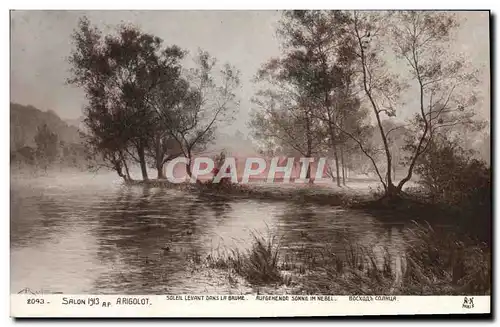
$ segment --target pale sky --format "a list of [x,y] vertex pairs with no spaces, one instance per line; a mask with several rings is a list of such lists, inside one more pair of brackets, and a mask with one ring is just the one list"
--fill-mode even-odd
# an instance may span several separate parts
[[[242,73],[242,86],[239,94],[241,101],[240,112],[235,122],[231,127],[231,131],[240,130],[246,134],[248,117],[251,107],[250,100],[256,90],[250,81],[260,66],[269,59],[280,54],[279,45],[275,32],[280,13],[276,11],[12,11],[11,16],[11,101],[26,105],[30,104],[42,110],[53,109],[62,119],[74,119],[79,117],[85,101],[83,92],[75,87],[65,85],[65,81],[69,74],[69,65],[66,60],[71,50],[71,34],[81,16],[86,15],[92,22],[105,31],[123,22],[131,23],[138,26],[145,31],[159,36],[168,44],[176,44],[194,54],[198,48],[206,49],[221,62],[229,62],[237,67]],[[478,68],[483,66],[481,90],[484,100],[479,109],[481,116],[489,120],[489,26],[487,12],[463,12],[459,14],[466,19],[461,26],[458,36],[457,51],[464,52]]]

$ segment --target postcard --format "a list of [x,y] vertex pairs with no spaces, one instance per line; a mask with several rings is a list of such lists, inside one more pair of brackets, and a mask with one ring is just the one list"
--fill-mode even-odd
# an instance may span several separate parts
[[282,317],[459,314],[491,314],[492,254],[490,79],[490,11],[211,10],[77,11],[11,10],[10,149],[10,215],[11,317]]

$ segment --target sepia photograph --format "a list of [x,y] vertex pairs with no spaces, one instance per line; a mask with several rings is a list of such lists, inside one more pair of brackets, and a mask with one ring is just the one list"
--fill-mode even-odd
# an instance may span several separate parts
[[[196,305],[265,303],[287,306],[320,302],[332,308],[333,302],[374,306],[407,303],[401,313],[448,309],[444,301],[428,302],[422,296],[453,299],[452,311],[489,313],[492,288],[492,207],[490,69],[490,11],[400,10],[10,10],[10,290],[13,316],[43,312],[57,317],[57,310],[104,310],[147,310],[162,300]],[[349,314],[353,311],[337,306],[337,314]],[[231,315],[231,306],[226,307],[222,314]]]

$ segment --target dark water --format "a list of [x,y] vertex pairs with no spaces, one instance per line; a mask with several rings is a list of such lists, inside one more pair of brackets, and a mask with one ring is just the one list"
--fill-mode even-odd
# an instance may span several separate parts
[[231,286],[224,277],[202,269],[193,269],[193,254],[204,256],[222,249],[235,248],[244,249],[252,246],[252,232],[264,235],[271,233],[278,236],[285,252],[291,253],[300,248],[321,247],[328,243],[335,245],[347,233],[359,243],[375,247],[387,247],[396,252],[403,248],[403,224],[396,222],[384,223],[367,214],[339,208],[282,202],[271,202],[247,200],[217,200],[173,190],[124,186],[111,175],[91,177],[68,174],[57,178],[11,179],[11,293],[27,288],[49,292],[107,294],[166,294],[251,292],[249,288]]

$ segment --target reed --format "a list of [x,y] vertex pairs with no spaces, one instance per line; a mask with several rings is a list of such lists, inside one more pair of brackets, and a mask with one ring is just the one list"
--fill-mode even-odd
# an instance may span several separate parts
[[213,253],[208,256],[206,262],[209,268],[224,269],[230,269],[242,277],[251,284],[255,285],[274,284],[282,283],[284,279],[279,269],[280,255],[280,245],[276,236],[272,236],[266,237],[252,232],[253,242],[252,247],[246,251],[242,251],[238,249],[234,249],[223,251],[218,250],[215,254]]
[[414,223],[414,227],[407,229],[406,249],[400,253],[385,248],[363,245],[347,238],[343,240],[340,249],[338,244],[314,248],[304,246],[292,253],[284,249],[276,236],[271,235],[267,237],[253,233],[253,245],[248,251],[234,249],[207,256],[206,264],[211,268],[229,270],[239,275],[252,285],[293,285],[295,294],[325,294],[348,295],[378,294],[391,295],[481,295],[491,294],[491,251],[487,245],[448,232],[445,236],[435,231],[430,225]]

